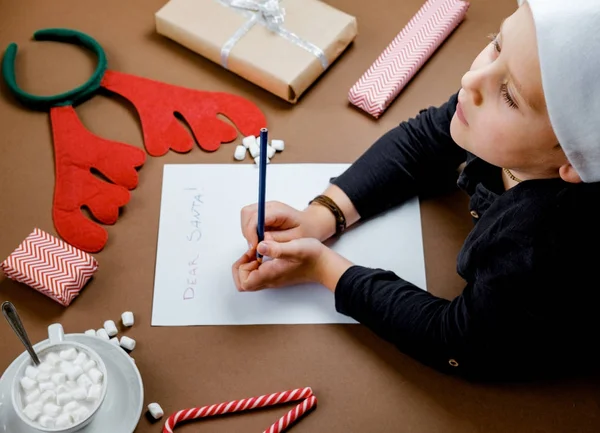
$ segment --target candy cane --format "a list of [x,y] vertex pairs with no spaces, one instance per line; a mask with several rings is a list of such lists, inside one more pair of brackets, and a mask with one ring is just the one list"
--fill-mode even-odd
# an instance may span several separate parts
[[316,404],[316,397],[314,396],[310,387],[306,387],[277,393],[216,404],[195,408],[186,409],[176,412],[168,418],[163,429],[163,433],[172,433],[175,426],[179,423],[186,421],[207,417],[222,415],[228,413],[238,412],[282,404],[294,401],[305,400],[285,415],[268,429],[263,433],[281,433]]

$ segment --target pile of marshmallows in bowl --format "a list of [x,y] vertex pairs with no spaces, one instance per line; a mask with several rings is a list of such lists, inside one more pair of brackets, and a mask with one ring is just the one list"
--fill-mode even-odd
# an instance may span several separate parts
[[[260,146],[260,137],[250,136],[245,136],[242,141],[242,145],[236,146],[234,153],[234,158],[239,161],[244,160],[248,151],[251,156],[257,165],[259,164]],[[267,144],[267,162],[268,164],[276,152],[281,152],[284,150],[285,144],[283,140],[272,139],[270,143]]]
[[81,427],[89,422],[104,400],[107,389],[107,373],[105,365],[98,354],[86,346],[73,342],[64,342],[50,347],[39,353],[41,364],[36,366],[30,362],[25,366],[24,373],[13,389],[13,403],[21,418],[31,426],[41,431],[75,431],[70,428]]

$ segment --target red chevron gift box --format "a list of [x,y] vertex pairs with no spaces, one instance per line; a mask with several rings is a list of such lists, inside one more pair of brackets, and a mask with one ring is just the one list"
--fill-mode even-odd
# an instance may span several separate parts
[[98,267],[97,261],[90,255],[39,229],[35,229],[8,258],[0,264],[1,268],[8,278],[28,285],[64,306],[68,306],[78,294],[92,276]]
[[405,86],[442,43],[463,20],[469,7],[469,3],[464,0],[428,0],[350,90],[348,98],[351,103],[376,118],[380,117]]

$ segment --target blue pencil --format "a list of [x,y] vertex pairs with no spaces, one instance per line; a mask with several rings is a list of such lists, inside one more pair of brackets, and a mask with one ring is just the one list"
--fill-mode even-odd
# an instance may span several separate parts
[[[268,136],[268,132],[267,128],[261,128],[260,133],[260,143],[259,166],[259,183],[258,206],[258,218],[257,231],[259,244],[264,240],[265,220],[266,181],[267,152]],[[257,252],[257,259],[260,263],[262,260],[262,255]]]

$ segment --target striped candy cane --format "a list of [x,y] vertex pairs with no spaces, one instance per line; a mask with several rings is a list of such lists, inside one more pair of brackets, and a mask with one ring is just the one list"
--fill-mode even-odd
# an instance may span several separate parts
[[310,387],[306,387],[272,394],[255,397],[195,408],[185,409],[172,414],[167,420],[163,429],[163,433],[172,433],[176,425],[182,422],[203,418],[221,415],[229,413],[238,412],[282,404],[290,402],[303,400],[304,401],[291,410],[263,433],[281,433],[293,423],[316,405],[316,397],[314,396]]

